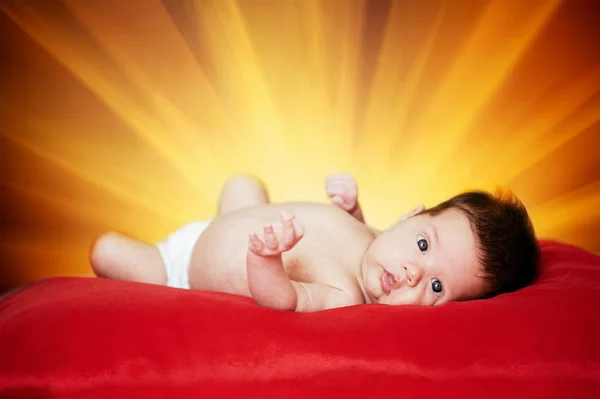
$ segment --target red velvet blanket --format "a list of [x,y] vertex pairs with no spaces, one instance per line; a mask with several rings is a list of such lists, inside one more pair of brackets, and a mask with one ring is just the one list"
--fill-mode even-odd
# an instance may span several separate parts
[[600,394],[600,257],[571,246],[553,242],[542,242],[542,274],[534,285],[520,291],[490,299],[432,307],[365,305],[304,314],[260,308],[249,299],[230,295],[91,278],[56,278],[33,283],[0,300],[0,397],[31,398],[53,397],[57,398],[252,397],[258,398],[373,397],[411,398],[416,397],[529,397],[557,398],[594,397]]

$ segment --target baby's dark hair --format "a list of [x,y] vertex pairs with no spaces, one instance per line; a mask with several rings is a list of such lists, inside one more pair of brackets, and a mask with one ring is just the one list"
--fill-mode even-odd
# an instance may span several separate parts
[[496,295],[515,291],[532,283],[537,275],[540,250],[533,226],[525,207],[519,199],[511,192],[507,190],[498,190],[495,195],[482,191],[473,191],[462,193],[447,200],[430,209],[426,209],[421,213],[435,216],[449,209],[457,209],[466,215],[476,239],[478,251],[478,257],[482,265],[484,274],[483,278],[488,284],[488,290],[484,297],[491,297]]

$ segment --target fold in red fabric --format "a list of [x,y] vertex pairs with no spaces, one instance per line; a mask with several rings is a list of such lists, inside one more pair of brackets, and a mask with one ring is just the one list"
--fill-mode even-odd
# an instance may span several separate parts
[[88,278],[56,278],[34,282],[0,300],[0,397],[21,398],[62,398],[247,397],[251,398],[390,397],[514,397],[574,398],[596,396],[600,390],[600,257],[573,246],[543,240],[541,274],[536,283],[517,292],[488,299],[430,307],[363,305],[311,313],[283,312],[260,307],[247,298],[220,293],[184,290],[146,284]]

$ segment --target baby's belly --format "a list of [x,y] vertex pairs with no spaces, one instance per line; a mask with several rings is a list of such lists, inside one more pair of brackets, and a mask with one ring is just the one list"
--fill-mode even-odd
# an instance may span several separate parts
[[193,251],[190,264],[189,274],[190,288],[194,289],[226,292],[241,295],[250,296],[247,281],[245,264],[248,236],[251,226],[247,223],[222,223],[216,218],[211,224],[200,236]]
[[[192,255],[189,274],[190,280],[190,288],[194,289],[220,291],[240,295],[250,296],[247,280],[246,263],[246,258],[248,247],[249,233],[254,232],[262,237],[262,229],[266,223],[273,223],[279,221],[279,213],[282,208],[274,205],[268,205],[261,207],[256,207],[217,217],[200,236],[197,242]],[[291,250],[283,254],[284,265],[292,266],[298,264],[296,260],[297,254],[303,247],[299,243]],[[284,209],[290,210],[289,206]]]
[[[364,250],[359,247],[368,245],[369,240],[359,238],[362,234],[348,234],[347,238],[340,241],[333,238],[340,235],[332,234],[333,229],[344,233],[354,229],[346,227],[344,222],[349,221],[351,226],[359,225],[368,231],[366,227],[358,223],[338,209],[329,205],[304,203],[290,203],[278,205],[274,204],[251,208],[215,218],[211,224],[200,236],[193,252],[190,267],[190,287],[194,289],[218,291],[241,295],[250,296],[247,280],[246,259],[248,248],[249,233],[256,232],[260,237],[265,223],[273,223],[279,220],[281,210],[292,211],[296,214],[296,218],[304,227],[304,236],[292,249],[283,254],[284,267],[291,280],[309,282],[316,281],[332,285],[351,269],[345,266],[354,262],[358,266]],[[348,256],[348,248],[352,248],[357,254]]]

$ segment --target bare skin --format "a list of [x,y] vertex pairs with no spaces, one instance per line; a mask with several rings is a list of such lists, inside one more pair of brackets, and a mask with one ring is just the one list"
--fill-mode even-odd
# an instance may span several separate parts
[[[253,297],[258,304],[279,309],[302,311],[311,311],[366,302],[360,283],[360,262],[368,246],[374,238],[374,233],[346,209],[353,211],[357,208],[356,185],[352,178],[337,181],[334,189],[328,188],[328,193],[336,206],[303,202],[283,204],[269,204],[268,194],[261,183],[253,177],[243,175],[232,178],[225,184],[220,197],[218,215],[201,235],[194,248],[189,270],[190,288],[226,292]],[[103,234],[96,242],[90,256],[92,267],[98,276],[133,281],[139,281],[164,285],[167,279],[164,264],[156,247],[115,232]],[[305,225],[309,233],[304,234]]]
[[194,249],[190,266],[190,288],[194,289],[223,291],[253,297],[257,304],[283,310],[312,311],[367,302],[361,288],[360,267],[361,261],[374,236],[368,227],[358,221],[336,206],[303,202],[279,204],[266,204],[249,207],[217,217],[199,238]]
[[[92,267],[96,275],[100,277],[129,281],[134,281],[162,285],[167,284],[167,277],[164,263],[156,246],[137,240],[119,232],[113,231],[103,234],[95,240],[91,247],[89,256]],[[263,184],[254,177],[245,175],[237,175],[226,181],[220,195],[218,210],[218,215],[226,214],[247,207],[269,203],[268,195]]]
[[[347,175],[332,175],[326,181],[326,189],[334,205],[303,202],[270,204],[264,186],[252,176],[235,176],[224,185],[219,204],[219,213],[199,236],[193,249],[189,269],[189,284],[191,289],[220,291],[252,297],[257,304],[275,309],[297,311],[313,311],[365,303],[410,304],[432,305],[478,296],[481,284],[477,275],[480,269],[475,256],[475,243],[466,217],[450,212],[434,217],[417,215],[422,208],[417,208],[381,234],[366,225],[358,201],[355,181]],[[97,276],[166,285],[165,267],[157,247],[114,233],[108,233],[97,240],[91,252],[90,260]],[[423,242],[429,229],[435,229],[447,244],[437,250],[438,241]],[[444,281],[451,282],[450,289],[442,292],[441,288]],[[422,249],[433,244],[428,257]]]

